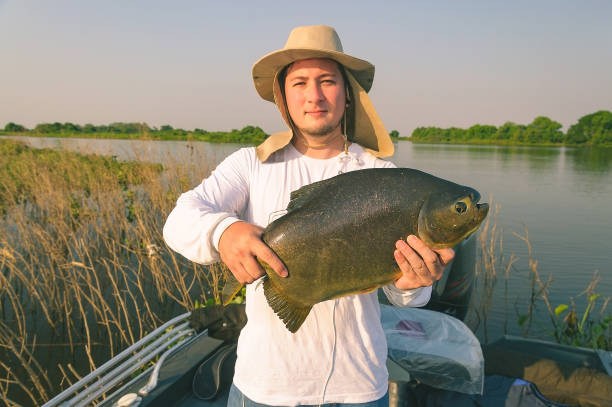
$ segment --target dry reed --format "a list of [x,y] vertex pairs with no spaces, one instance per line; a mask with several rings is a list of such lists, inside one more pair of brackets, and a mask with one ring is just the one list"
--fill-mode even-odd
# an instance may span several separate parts
[[0,148],[10,149],[4,158],[9,171],[1,175],[0,263],[0,402],[9,405],[40,405],[78,378],[84,375],[173,316],[193,309],[196,299],[202,304],[218,292],[216,271],[187,261],[167,248],[161,235],[163,223],[180,193],[196,185],[211,170],[204,162],[198,166],[170,163],[162,171],[155,165],[122,164],[110,159],[100,161],[95,157],[70,153],[46,152],[42,154],[20,146],[0,144]]

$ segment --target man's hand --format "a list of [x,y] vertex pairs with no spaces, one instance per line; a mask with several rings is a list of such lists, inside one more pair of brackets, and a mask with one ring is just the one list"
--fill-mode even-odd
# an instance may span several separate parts
[[270,247],[265,244],[261,238],[264,229],[258,226],[240,221],[232,224],[223,232],[219,241],[219,250],[221,259],[230,270],[236,279],[242,284],[251,283],[265,274],[264,270],[258,262],[257,258],[268,264],[280,277],[287,277],[287,270],[282,262]]
[[431,286],[433,283],[441,278],[446,267],[454,257],[455,253],[453,249],[448,248],[432,250],[414,235],[409,235],[406,241],[400,240],[396,241],[396,248],[394,255],[396,261],[402,272],[402,276],[395,282],[395,286],[399,289],[404,290],[427,286]]

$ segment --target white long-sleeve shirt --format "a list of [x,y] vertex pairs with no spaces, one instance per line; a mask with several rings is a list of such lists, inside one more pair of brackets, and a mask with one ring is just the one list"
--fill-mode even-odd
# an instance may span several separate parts
[[[315,304],[304,323],[296,333],[289,332],[267,303],[262,285],[255,283],[247,285],[246,310],[248,320],[239,337],[234,383],[246,396],[255,402],[274,405],[288,405],[331,403],[361,403],[375,400],[383,396],[387,390],[388,377],[386,367],[387,345],[380,321],[380,310],[376,292],[348,296]],[[301,154],[291,144],[274,153],[264,164],[258,160],[254,148],[244,148],[227,157],[198,187],[180,196],[164,227],[164,238],[170,247],[196,263],[209,264],[219,260],[218,243],[222,232],[235,221],[242,220],[264,227],[283,212],[289,201],[290,193],[305,185],[329,178],[343,172],[367,168],[395,167],[392,163],[377,159],[355,143],[350,146],[348,156],[344,153],[329,159],[315,159]],[[431,287],[402,291],[391,285],[383,288],[390,301],[397,306],[422,306],[430,299]]]

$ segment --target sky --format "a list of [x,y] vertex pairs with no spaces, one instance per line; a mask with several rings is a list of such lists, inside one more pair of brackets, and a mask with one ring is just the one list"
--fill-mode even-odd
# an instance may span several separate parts
[[0,0],[0,128],[12,121],[30,128],[41,122],[62,122],[104,124],[115,122],[143,122],[158,127],[165,124],[184,129],[229,130],[255,124],[269,133],[286,130],[275,105],[259,98],[252,83],[251,67],[263,55],[282,48],[292,28],[299,25],[330,24],[340,35],[345,52],[375,64],[376,74],[370,96],[388,131],[394,129],[408,137],[417,126],[466,127],[476,124],[530,123],[537,116],[546,116],[561,123],[565,129],[587,113],[612,109],[612,1],[519,0],[515,1],[307,1],[162,1]]

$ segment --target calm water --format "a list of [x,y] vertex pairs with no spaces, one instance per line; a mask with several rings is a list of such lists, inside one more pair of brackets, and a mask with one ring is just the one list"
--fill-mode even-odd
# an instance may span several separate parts
[[[612,174],[612,149],[583,149],[483,146],[428,145],[398,142],[393,160],[398,166],[416,168],[453,181],[474,187],[482,193],[482,201],[491,201],[500,206],[498,224],[503,230],[504,255],[509,257],[513,252],[519,259],[511,273],[509,284],[509,310],[505,314],[503,302],[503,276],[499,276],[493,308],[489,317],[489,339],[503,334],[504,321],[508,320],[508,333],[519,334],[516,315],[525,311],[529,293],[527,248],[524,242],[512,233],[524,234],[526,225],[543,280],[551,274],[553,279],[549,293],[553,307],[561,303],[568,303],[570,297],[575,297],[580,312],[584,296],[577,297],[588,285],[595,270],[599,271],[600,280],[596,291],[604,296],[612,295]],[[48,147],[110,155],[115,155],[120,159],[135,159],[159,162],[197,160],[204,160],[217,163],[240,146],[228,144],[219,145],[199,142],[18,138],[35,147]],[[538,303],[541,321],[548,322],[543,303]],[[546,324],[544,330],[532,331],[534,335],[545,335]]]

